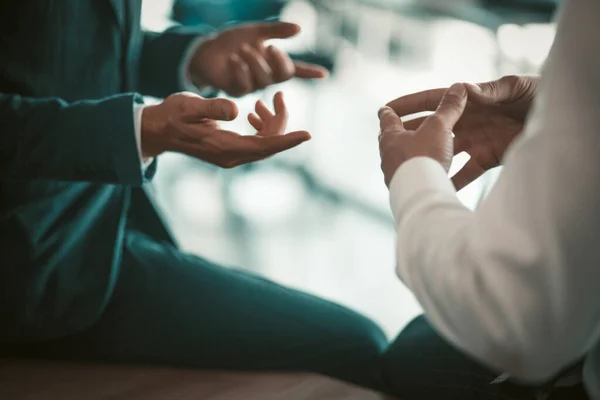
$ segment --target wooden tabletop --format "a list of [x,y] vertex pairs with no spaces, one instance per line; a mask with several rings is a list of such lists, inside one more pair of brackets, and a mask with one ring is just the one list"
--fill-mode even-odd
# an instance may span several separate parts
[[313,399],[390,400],[390,398],[324,377],[306,374],[260,374],[238,373],[139,367],[82,365],[78,364],[60,364],[31,361],[0,360],[0,399],[15,400],[97,400],[101,399],[120,400],[230,400],[234,399],[255,400],[309,400]]

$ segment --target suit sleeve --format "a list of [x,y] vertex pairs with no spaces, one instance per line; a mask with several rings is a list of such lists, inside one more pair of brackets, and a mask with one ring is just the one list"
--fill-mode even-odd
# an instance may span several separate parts
[[125,94],[94,101],[79,101],[70,103],[58,98],[31,98],[13,94],[0,93],[0,180],[22,180],[41,179],[71,181],[84,181],[119,184],[141,185],[144,181],[134,131],[133,104],[140,99],[134,94]]
[[208,36],[213,32],[208,28],[195,28],[191,30],[180,26],[161,33],[144,32],[140,60],[139,84],[138,91],[146,95],[162,98],[179,91],[185,90],[181,73],[184,60],[191,46],[202,36]]

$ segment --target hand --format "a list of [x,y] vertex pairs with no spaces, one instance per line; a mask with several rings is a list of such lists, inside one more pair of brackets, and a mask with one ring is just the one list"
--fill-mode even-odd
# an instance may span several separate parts
[[[454,153],[467,152],[471,157],[465,166],[452,178],[458,191],[479,177],[488,170],[499,166],[508,147],[522,131],[535,96],[539,79],[534,77],[507,76],[495,81],[474,85],[466,84],[468,95],[468,102],[464,113],[454,128]],[[447,89],[434,89],[402,97],[387,104],[400,116],[404,116],[424,111],[434,111]],[[407,130],[415,130],[423,121],[423,117],[404,123]]]
[[452,130],[464,111],[467,101],[467,94],[465,84],[455,84],[447,90],[443,96],[435,113],[422,120],[420,125],[414,130],[405,127],[396,112],[390,107],[383,107],[379,113],[381,128],[379,139],[382,162],[381,166],[384,173],[385,182],[388,187],[394,174],[402,164],[412,158],[423,156],[433,158],[439,162],[448,170],[451,164],[453,156],[453,143]]
[[192,80],[197,86],[208,85],[224,91],[233,96],[240,96],[268,86],[272,84],[286,81],[294,77],[307,79],[322,78],[327,77],[327,70],[321,67],[301,62],[293,62],[288,55],[273,46],[265,47],[265,41],[271,39],[284,39],[294,36],[300,32],[300,27],[296,24],[281,22],[273,23],[251,24],[225,30],[215,37],[203,43],[192,58],[189,71]]
[[154,157],[166,151],[180,152],[224,168],[231,168],[244,164],[264,159],[278,153],[294,147],[311,138],[309,132],[301,131],[284,134],[287,122],[287,112],[281,92],[275,96],[275,115],[271,114],[262,103],[257,104],[257,111],[261,117],[257,135],[243,136],[233,132],[220,129],[217,120],[227,121],[235,119],[239,113],[235,103],[225,99],[205,99],[192,93],[179,93],[166,98],[161,104],[144,108],[142,115],[142,151],[144,157]]

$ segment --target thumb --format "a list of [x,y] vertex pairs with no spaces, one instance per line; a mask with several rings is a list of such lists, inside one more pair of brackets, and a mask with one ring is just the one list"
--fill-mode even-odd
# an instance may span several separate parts
[[184,109],[184,118],[189,122],[194,122],[205,119],[228,121],[236,119],[239,113],[237,105],[231,100],[221,98],[211,99],[206,99],[199,97],[190,97],[186,102]]
[[518,95],[520,77],[516,76],[505,76],[500,79],[483,83],[471,84],[465,84],[470,99],[481,104],[492,104],[499,103],[511,100]]

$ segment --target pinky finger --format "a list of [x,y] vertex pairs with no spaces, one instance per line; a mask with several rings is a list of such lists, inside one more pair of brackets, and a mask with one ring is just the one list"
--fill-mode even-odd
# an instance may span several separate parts
[[263,127],[263,122],[256,114],[252,113],[251,112],[248,116],[248,120],[251,125],[258,131],[261,131]]
[[320,79],[328,77],[328,71],[323,67],[303,62],[297,61],[294,63],[295,69],[295,77],[303,79]]

